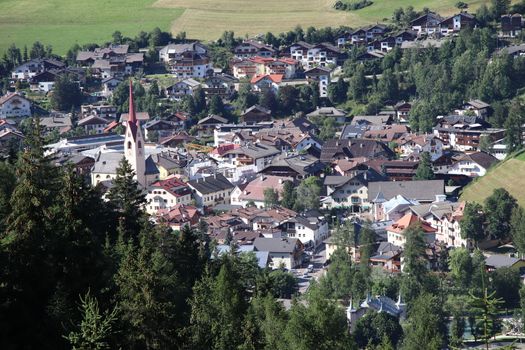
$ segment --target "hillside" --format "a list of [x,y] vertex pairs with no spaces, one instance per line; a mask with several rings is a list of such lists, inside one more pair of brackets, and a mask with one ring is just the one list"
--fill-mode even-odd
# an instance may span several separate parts
[[[56,0],[0,0],[0,52],[4,51],[11,43],[15,43],[20,47],[31,44],[37,40],[53,45],[55,52],[62,54],[76,42],[81,44],[109,40],[114,31],[119,30],[125,35],[135,36],[141,30],[150,31],[157,26],[164,30],[172,29],[173,34],[185,30],[190,37],[206,40],[217,39],[225,30],[232,30],[239,36],[258,34],[270,31],[277,33],[293,29],[297,24],[306,27],[338,26],[343,25],[355,27],[371,23],[382,22],[390,18],[395,8],[411,5],[418,10],[428,7],[444,15],[457,11],[454,6],[457,0],[374,0],[374,4],[361,10],[348,12],[333,10],[334,0],[156,0],[92,0],[88,1]],[[470,4],[470,11],[474,11],[484,0],[465,1]]]
[[504,161],[497,165],[484,176],[474,181],[465,188],[461,196],[461,200],[472,201],[483,203],[486,197],[492,194],[493,190],[497,188],[503,187],[516,198],[521,206],[525,207],[525,176],[521,176],[525,173],[525,153],[521,153],[517,157]]

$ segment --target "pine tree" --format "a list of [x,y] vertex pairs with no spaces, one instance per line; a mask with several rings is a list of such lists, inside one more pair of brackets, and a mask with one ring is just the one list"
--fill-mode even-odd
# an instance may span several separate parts
[[125,233],[125,240],[131,237],[136,238],[145,215],[142,210],[142,207],[145,202],[145,196],[143,192],[139,187],[138,183],[134,178],[134,172],[127,160],[124,157],[119,164],[116,177],[113,181],[113,186],[109,192],[108,197],[110,202],[118,212],[121,223]]
[[414,177],[414,180],[431,180],[435,178],[434,172],[433,171],[432,166],[428,152],[424,152],[420,154],[420,159],[419,164]]
[[77,331],[72,331],[65,337],[71,345],[73,350],[98,350],[111,349],[108,339],[115,333],[114,324],[117,319],[117,309],[113,307],[112,311],[107,311],[101,312],[99,306],[97,299],[91,296],[89,292],[82,298],[80,298],[80,312],[82,316],[82,320],[77,326]]
[[464,239],[470,239],[476,243],[476,244],[480,241],[485,237],[483,226],[484,214],[483,216],[482,207],[478,203],[472,202],[467,202],[464,209],[462,218],[460,222],[461,236]]
[[292,182],[290,181],[285,181],[283,184],[283,189],[282,196],[281,205],[286,208],[291,209],[294,207],[296,194],[295,196],[294,186]]

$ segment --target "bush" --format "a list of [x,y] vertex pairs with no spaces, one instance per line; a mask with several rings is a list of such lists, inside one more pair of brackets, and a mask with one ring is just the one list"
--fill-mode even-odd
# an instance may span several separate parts
[[338,10],[348,11],[352,11],[357,10],[364,8],[373,4],[373,1],[367,0],[359,0],[350,2],[346,2],[339,0],[334,4],[334,8]]

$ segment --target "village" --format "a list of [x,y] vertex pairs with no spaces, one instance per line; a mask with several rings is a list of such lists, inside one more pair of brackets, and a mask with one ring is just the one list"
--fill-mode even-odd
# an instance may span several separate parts
[[[495,107],[482,99],[467,99],[434,117],[429,128],[414,128],[412,112],[416,100],[387,100],[366,113],[349,112],[336,102],[337,88],[353,82],[344,76],[345,62],[351,60],[358,66],[380,65],[394,52],[435,50],[478,26],[475,16],[465,11],[446,18],[430,11],[412,20],[407,27],[393,32],[387,25],[375,24],[339,34],[333,42],[311,43],[299,40],[285,47],[275,47],[258,38],[247,38],[230,48],[227,65],[215,67],[207,44],[187,39],[157,47],[154,55],[120,42],[77,52],[73,63],[42,57],[29,59],[10,70],[10,90],[0,98],[0,153],[5,158],[24,147],[28,120],[37,118],[46,141],[45,154],[57,167],[70,166],[106,199],[125,159],[132,168],[136,182],[146,199],[143,209],[155,225],[165,225],[177,233],[187,226],[204,232],[212,243],[217,257],[235,250],[237,254],[254,253],[259,267],[290,272],[298,279],[298,293],[306,293],[310,283],[325,274],[338,247],[347,250],[353,265],[362,263],[363,246],[369,247],[368,266],[385,276],[404,274],[406,232],[416,226],[424,235],[426,267],[438,274],[441,262],[458,249],[472,251],[479,248],[483,254],[487,273],[503,268],[518,269],[522,283],[525,279],[525,261],[510,236],[481,235],[465,232],[464,216],[484,215],[461,197],[464,188],[482,177],[515,151],[509,143],[507,127],[492,123]],[[351,330],[368,309],[386,312],[396,317],[406,318],[406,304],[401,296],[376,295],[369,291],[365,299],[349,301],[347,315]],[[518,61],[525,53],[525,44],[516,44],[525,24],[520,14],[503,14],[497,36],[502,44],[492,55],[505,55]],[[79,107],[61,111],[43,107],[42,101],[52,96],[61,77],[78,88],[83,100]],[[304,100],[304,107],[286,109],[287,97]],[[373,242],[362,242],[363,231],[373,232]],[[375,73],[363,75],[368,82],[384,78]]]

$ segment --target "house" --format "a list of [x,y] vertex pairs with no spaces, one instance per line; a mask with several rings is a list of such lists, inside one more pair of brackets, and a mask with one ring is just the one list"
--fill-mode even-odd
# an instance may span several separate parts
[[215,75],[210,77],[207,77],[202,85],[203,90],[208,98],[214,95],[217,95],[222,98],[229,98],[235,91],[235,84],[238,82],[236,78],[226,74],[219,75]]
[[451,116],[438,117],[437,125],[433,129],[434,134],[443,141],[445,145],[453,149],[464,152],[478,150],[479,148],[479,142],[481,137],[487,137],[493,142],[504,138],[505,129],[491,128],[488,123],[478,116],[460,115],[449,115]]
[[344,59],[345,55],[340,48],[329,43],[322,43],[314,45],[301,41],[289,46],[289,53],[291,58],[300,62],[304,68],[312,68],[317,66],[324,67],[340,65]]
[[44,71],[35,75],[29,80],[30,84],[30,90],[33,91],[42,92],[46,93],[52,90],[54,86],[56,78],[59,76],[55,71],[47,70],[49,71]]
[[447,173],[450,174],[465,175],[471,177],[477,177],[485,175],[488,169],[492,166],[498,162],[498,159],[491,155],[487,153],[481,151],[473,153],[467,154],[462,157],[450,167]]
[[500,36],[513,38],[519,36],[522,30],[523,26],[523,19],[521,14],[515,13],[517,14],[508,14],[502,15],[500,21],[501,25],[501,29]]
[[473,15],[466,12],[461,12],[449,17],[443,20],[439,23],[440,33],[445,36],[458,32],[462,29],[469,27],[474,27],[475,22],[475,18]]
[[9,126],[4,128],[0,129],[0,147],[4,152],[7,150],[20,149],[22,145],[24,139],[24,135],[20,131],[13,127]]
[[406,210],[412,206],[419,205],[419,201],[405,198],[403,195],[397,195],[388,200],[384,196],[382,192],[378,192],[376,196],[372,201],[372,212],[374,220],[379,222],[383,222],[390,221],[394,222],[398,220],[405,215]]
[[264,191],[267,189],[271,189],[276,190],[279,198],[283,190],[283,185],[284,181],[292,181],[292,178],[284,178],[277,176],[261,175],[248,182],[237,185],[231,194],[231,205],[240,205],[244,207],[253,203],[257,208],[265,208],[265,196]]
[[58,158],[54,160],[54,163],[59,166],[71,165],[76,173],[80,175],[89,175],[93,166],[95,162],[94,158],[80,154],[73,154],[75,155],[67,154],[62,154]]
[[156,165],[159,171],[159,179],[164,180],[174,175],[184,175],[184,169],[188,162],[186,157],[183,155],[169,151],[157,153],[151,155],[152,160]]
[[324,185],[326,188],[326,197],[321,200],[322,206],[326,208],[346,207],[350,208],[350,211],[358,213],[370,209],[370,204],[368,198],[368,182],[384,180],[384,177],[371,168],[354,176],[326,176],[324,180]]
[[419,219],[418,216],[412,213],[407,213],[407,214],[387,228],[387,242],[404,248],[406,241],[405,231],[410,227],[416,226],[419,230],[423,232],[425,241],[428,244],[433,243],[436,239],[436,234],[437,230],[431,226],[426,222]]
[[325,165],[318,160],[320,159],[308,154],[304,154],[296,155],[298,154],[289,155],[283,154],[272,159],[266,167],[259,172],[266,175],[277,176],[283,178],[290,178],[296,180],[301,180],[311,176],[319,176],[325,169]]
[[74,137],[66,137],[55,143],[46,145],[45,147],[47,152],[52,154],[61,152],[70,153],[76,153],[101,147],[113,150],[122,149],[124,141],[124,136],[113,133],[103,133],[105,134],[89,135]]
[[296,238],[300,240],[305,247],[310,247],[315,249],[317,247],[327,238],[328,238],[329,232],[328,222],[322,217],[297,215],[297,216],[285,220],[277,227],[283,231],[282,232],[283,236],[290,238]]
[[197,225],[199,221],[200,214],[197,208],[191,205],[178,204],[168,210],[161,210],[158,212],[157,221],[162,224],[168,225],[172,230],[176,231],[180,231],[186,226],[192,227]]
[[9,93],[1,97],[0,98],[0,119],[4,119],[9,118],[17,119],[31,116],[31,108],[32,104],[30,100],[20,94],[15,92],[16,93]]
[[192,78],[188,78],[177,82],[172,85],[167,87],[165,91],[166,97],[175,100],[179,100],[186,96],[192,96],[195,92],[201,85],[201,83],[197,81]]
[[212,207],[218,204],[230,204],[230,196],[235,186],[229,182],[227,178],[220,173],[215,175],[189,181],[188,186],[192,189],[193,195],[196,201],[197,207],[201,208],[206,207]]
[[388,272],[401,272],[401,266],[400,257],[402,252],[402,248],[398,246],[388,242],[380,242],[376,252],[370,257],[370,262],[371,266],[375,267],[379,267]]
[[270,260],[269,267],[276,269],[281,267],[281,266],[289,270],[300,266],[302,262],[302,254],[304,249],[303,245],[299,239],[287,238],[255,238],[254,245],[256,251],[263,252],[268,252]]
[[117,116],[117,107],[107,104],[93,104],[91,105],[81,105],[81,114],[86,116],[89,115],[95,115],[111,120],[116,120]]
[[329,140],[325,141],[322,147],[320,161],[329,164],[336,160],[356,158],[360,157],[375,158],[390,159],[394,157],[394,152],[384,143],[376,140],[362,139],[351,139],[341,140],[335,139],[337,140]]
[[169,211],[177,205],[190,205],[192,198],[192,192],[188,185],[175,177],[158,181],[151,184],[147,190],[145,208],[147,213],[152,214],[156,214],[162,211]]
[[71,118],[71,115],[67,114],[60,114],[52,114],[47,117],[40,118],[40,124],[42,128],[44,133],[47,134],[56,131],[60,134],[66,133],[71,130],[73,126]]
[[330,83],[330,75],[332,70],[323,66],[319,67],[315,67],[308,69],[304,72],[305,77],[309,83],[316,82],[319,86],[319,97],[328,97],[328,86]]
[[144,53],[129,53],[129,45],[109,45],[108,47],[102,48],[96,48],[92,51],[79,51],[77,54],[76,60],[79,65],[84,68],[90,68],[94,75],[103,79],[116,76],[120,78],[126,75],[130,75],[142,68],[144,61]]
[[48,71],[52,69],[63,69],[67,65],[55,59],[46,58],[48,59],[39,58],[35,58],[23,63],[12,70],[11,74],[11,78],[15,80],[28,80],[32,78],[38,74]]
[[359,319],[369,312],[377,312],[379,313],[384,312],[398,319],[403,320],[406,316],[407,305],[402,300],[400,294],[397,302],[386,296],[378,296],[372,297],[370,293],[368,293],[366,299],[361,304],[356,307],[353,304],[351,299],[349,307],[346,309],[347,315],[347,319],[350,327],[350,331],[353,332]]
[[444,19],[439,15],[433,12],[429,12],[411,21],[410,24],[411,28],[419,34],[417,35],[426,34],[431,34],[439,32],[440,28],[440,24]]
[[108,152],[106,153],[98,152],[95,158],[95,162],[92,169],[91,174],[91,185],[95,187],[102,182],[111,181],[116,178],[117,173],[117,169],[120,163],[124,157],[122,153],[116,152]]
[[207,137],[211,136],[214,130],[217,125],[227,123],[227,119],[216,115],[208,115],[208,116],[198,121],[197,125],[200,137]]
[[89,67],[93,64],[95,60],[108,58],[122,56],[127,54],[129,49],[129,45],[113,45],[103,48],[96,48],[92,51],[79,51],[77,54],[76,60],[79,65],[83,67]]
[[85,130],[86,134],[102,134],[109,123],[107,119],[94,115],[90,115],[79,120],[77,125]]
[[444,180],[416,180],[412,181],[388,181],[370,182],[368,188],[368,200],[371,201],[375,199],[381,191],[381,196],[388,200],[398,195],[401,195],[406,198],[411,200],[415,200],[421,203],[429,203],[433,202],[438,198],[445,197],[445,187]]
[[473,248],[473,242],[470,240],[462,237],[460,224],[463,217],[463,211],[465,206],[465,202],[452,202],[444,201],[434,203],[414,205],[404,210],[410,211],[428,223],[437,230],[436,233],[436,240],[443,243],[448,247],[461,247],[470,249]]
[[265,108],[259,105],[254,105],[249,108],[243,111],[240,116],[240,122],[248,124],[255,124],[261,122],[268,121],[272,121],[271,110]]
[[245,40],[234,48],[233,51],[235,58],[240,59],[253,57],[257,56],[262,57],[271,57],[276,54],[276,50],[272,47],[263,43],[252,40]]
[[175,76],[179,78],[203,78],[213,73],[213,69],[211,61],[208,55],[208,48],[197,42],[182,44],[170,44],[166,46],[159,51],[159,60],[165,64],[168,71]]
[[337,43],[339,47],[343,46],[348,43],[351,43],[352,45],[361,44],[372,41],[380,37],[385,35],[388,29],[385,25],[381,24],[376,24],[365,27],[359,28],[354,31],[350,33],[346,33],[338,38],[337,39]]
[[112,96],[113,92],[117,87],[123,80],[119,78],[115,77],[110,77],[103,79],[101,83],[103,88],[102,93],[106,98]]
[[401,154],[400,153],[401,158],[418,158],[423,153],[428,153],[432,162],[439,158],[443,155],[443,141],[436,136],[432,134],[428,135],[426,134],[420,135],[410,134],[405,136],[398,139],[397,143]]
[[457,111],[459,115],[464,115],[466,111],[468,111],[472,112],[477,116],[481,118],[486,119],[488,116],[490,112],[491,108],[490,104],[487,103],[483,101],[475,99],[476,100],[471,100],[463,105],[462,110]]
[[251,166],[256,173],[264,169],[271,161],[275,157],[281,153],[278,149],[272,146],[257,143],[255,144],[250,144],[234,148],[227,151],[223,154],[222,159],[226,164],[230,164],[239,167]]
[[307,114],[306,116],[309,118],[323,118],[319,120],[323,120],[328,117],[333,118],[335,122],[343,124],[346,121],[347,115],[343,110],[338,109],[334,107],[317,107],[314,111]]
[[357,115],[352,118],[351,125],[388,125],[392,123],[392,116],[388,114],[381,114],[377,115]]
[[181,127],[174,122],[166,120],[160,119],[155,119],[149,121],[144,124],[144,135],[146,139],[153,141],[157,141],[160,139],[171,135]]
[[412,104],[404,101],[401,101],[394,105],[394,109],[396,113],[396,120],[400,123],[408,123],[409,121],[409,114],[412,107]]
[[251,78],[250,82],[252,86],[252,90],[256,92],[263,92],[271,90],[276,94],[283,79],[283,74],[266,74],[264,75],[255,75]]
[[499,254],[492,254],[487,256],[486,255],[485,265],[488,271],[493,271],[503,267],[513,268],[519,270],[521,276],[525,271],[525,260],[517,257],[512,257],[507,255]]

